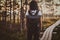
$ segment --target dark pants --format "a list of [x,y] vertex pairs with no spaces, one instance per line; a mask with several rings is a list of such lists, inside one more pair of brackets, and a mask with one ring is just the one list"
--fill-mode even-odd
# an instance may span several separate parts
[[28,24],[27,30],[28,28],[27,33],[27,40],[39,40],[40,32],[40,28],[36,25],[38,24]]

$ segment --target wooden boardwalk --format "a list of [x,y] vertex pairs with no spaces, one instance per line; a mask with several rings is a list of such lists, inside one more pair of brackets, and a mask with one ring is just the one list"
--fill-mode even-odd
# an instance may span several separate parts
[[[45,31],[41,39],[41,40],[55,40],[55,39],[52,39],[53,36],[52,36],[52,33],[56,35],[57,32],[59,32],[59,31],[56,31],[59,30],[60,27],[60,20],[57,21],[57,22],[47,28]],[[56,30],[56,29],[58,29]],[[55,32],[54,32],[55,31]],[[59,35],[60,36],[60,35]]]

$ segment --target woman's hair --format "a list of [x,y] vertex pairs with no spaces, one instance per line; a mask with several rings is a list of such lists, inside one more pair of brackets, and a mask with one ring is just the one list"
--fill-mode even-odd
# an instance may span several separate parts
[[31,1],[29,5],[30,10],[38,10],[38,5],[36,1]]

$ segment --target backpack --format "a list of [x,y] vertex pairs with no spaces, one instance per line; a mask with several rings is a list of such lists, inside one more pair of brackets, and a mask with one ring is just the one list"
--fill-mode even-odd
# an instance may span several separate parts
[[38,11],[39,13],[38,9],[35,14],[36,15],[31,15],[33,14],[29,11],[28,10],[29,15],[25,18],[27,18],[27,24],[34,24],[32,25],[37,24],[40,22],[40,16],[38,16]]

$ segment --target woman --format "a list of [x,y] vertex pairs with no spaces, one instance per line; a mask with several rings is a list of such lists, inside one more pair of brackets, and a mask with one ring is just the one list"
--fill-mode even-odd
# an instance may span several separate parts
[[38,6],[36,1],[31,1],[29,5],[29,9],[30,8],[26,13],[26,20],[27,32],[27,40],[33,40],[31,39],[35,40],[39,40],[40,33],[41,21],[41,16],[42,14],[40,10],[39,12]]

